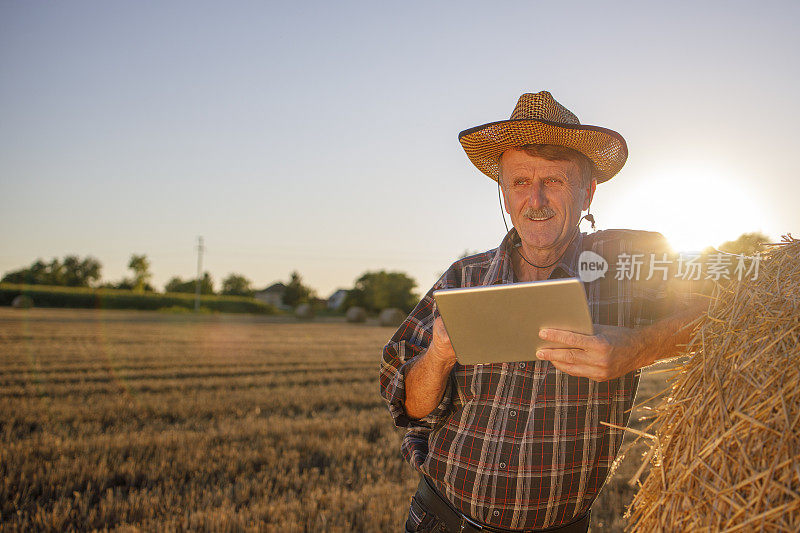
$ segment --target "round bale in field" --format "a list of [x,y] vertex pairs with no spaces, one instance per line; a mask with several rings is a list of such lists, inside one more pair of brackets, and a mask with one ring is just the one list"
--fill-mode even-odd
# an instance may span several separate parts
[[314,317],[314,312],[310,303],[304,303],[297,306],[295,310],[295,317],[302,319],[310,319]]
[[12,301],[12,307],[18,309],[28,309],[32,308],[34,304],[33,300],[30,296],[26,295],[17,295]]
[[379,322],[381,326],[392,326],[396,327],[400,325],[405,320],[406,316],[404,312],[399,309],[395,308],[388,308],[383,310],[382,310],[379,316]]
[[694,355],[678,366],[668,394],[663,394],[647,433],[653,440],[639,473],[651,462],[650,473],[634,497],[628,527],[632,532],[695,531],[800,531],[800,373],[800,242],[787,235],[782,243],[773,245],[761,256],[746,258],[757,265],[758,274],[716,282],[707,312],[693,324],[693,333],[684,353]]
[[360,323],[366,321],[366,312],[363,308],[359,307],[350,307],[346,313],[346,318],[347,322],[354,323]]

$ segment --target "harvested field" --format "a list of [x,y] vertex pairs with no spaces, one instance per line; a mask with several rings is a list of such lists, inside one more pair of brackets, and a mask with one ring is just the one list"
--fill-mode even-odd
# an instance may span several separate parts
[[[400,430],[395,430],[377,389],[379,352],[393,329],[334,321],[299,323],[278,318],[228,315],[178,316],[147,312],[72,310],[0,310],[0,531],[132,530],[253,531],[398,531],[418,479],[399,455]],[[636,448],[623,462],[593,508],[593,531],[622,531],[624,509],[634,494],[628,483],[644,450]],[[643,379],[639,397],[644,398],[663,388],[665,373],[657,373]]]

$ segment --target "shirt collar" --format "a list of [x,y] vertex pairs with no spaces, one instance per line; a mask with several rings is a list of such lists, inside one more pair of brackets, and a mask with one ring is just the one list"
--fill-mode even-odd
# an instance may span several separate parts
[[[511,253],[516,246],[521,244],[521,240],[515,228],[512,228],[506,235],[500,245],[496,250],[483,281],[483,285],[505,284],[515,282],[511,257]],[[579,231],[570,243],[556,264],[550,276],[551,278],[562,277],[577,277],[579,256],[582,250],[585,233]],[[563,270],[566,276],[560,276],[559,269]]]

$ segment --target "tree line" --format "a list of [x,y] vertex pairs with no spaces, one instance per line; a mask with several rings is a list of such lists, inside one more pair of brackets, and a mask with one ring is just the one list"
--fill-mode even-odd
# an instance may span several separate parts
[[[54,258],[49,263],[39,259],[27,267],[6,273],[0,282],[33,285],[44,285],[93,288],[106,288],[144,292],[157,292],[152,283],[151,263],[146,255],[132,254],[128,263],[131,274],[116,282],[98,283],[101,278],[102,265],[96,258],[89,256],[82,258],[71,254],[62,259]],[[353,288],[348,290],[341,310],[356,306],[364,308],[368,312],[376,312],[389,307],[396,307],[408,312],[415,306],[418,297],[414,292],[417,283],[404,273],[381,271],[367,272],[357,279]],[[223,279],[220,292],[215,292],[214,281],[208,272],[204,272],[199,281],[199,292],[204,295],[222,295],[252,297],[257,293],[250,280],[241,274],[232,273]],[[320,306],[325,302],[319,299],[315,290],[305,285],[300,274],[295,270],[283,288],[281,300],[285,306],[294,307],[303,303],[314,303]],[[164,293],[195,293],[198,279],[184,279],[174,276],[164,285]]]
[[[48,285],[72,287],[103,288],[130,290],[137,292],[157,292],[151,283],[152,277],[151,264],[146,255],[132,254],[127,267],[133,275],[114,282],[98,283],[101,277],[102,265],[96,258],[89,256],[83,258],[73,255],[68,255],[61,260],[54,258],[47,263],[39,259],[27,267],[6,273],[0,282],[36,285]],[[248,279],[241,275],[233,273],[224,279],[219,294],[214,291],[213,281],[209,273],[205,272],[200,280],[201,294],[216,294],[240,296],[252,296],[254,292]],[[195,293],[196,279],[183,280],[178,277],[172,277],[164,287],[165,292]]]

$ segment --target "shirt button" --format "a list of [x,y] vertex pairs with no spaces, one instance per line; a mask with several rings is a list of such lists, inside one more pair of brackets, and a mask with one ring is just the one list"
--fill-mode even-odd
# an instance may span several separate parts
[[522,362],[520,362],[519,365],[519,367],[524,369],[526,365],[526,363]]
[[511,412],[509,413],[511,417],[517,416],[515,415],[517,414],[515,410],[511,410],[513,411],[509,411]]
[[500,466],[501,469],[505,469],[506,468],[506,464],[505,462],[501,462],[499,466]]
[[497,517],[500,514],[498,510],[494,510],[493,512],[493,516]]

